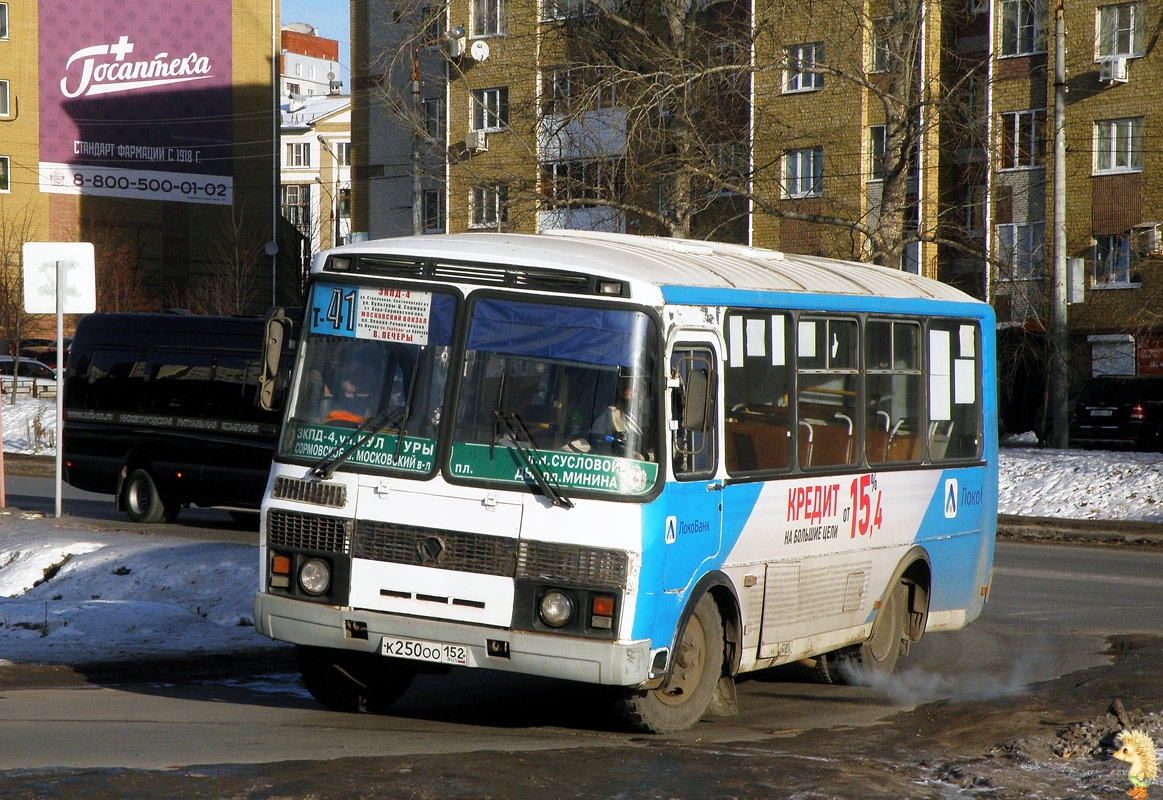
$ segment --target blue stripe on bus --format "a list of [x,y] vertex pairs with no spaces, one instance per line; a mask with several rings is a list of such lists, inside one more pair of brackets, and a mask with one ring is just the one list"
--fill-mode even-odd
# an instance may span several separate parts
[[639,587],[659,587],[657,592],[639,592],[631,638],[650,638],[654,649],[671,645],[691,588],[707,573],[720,567],[725,556],[734,549],[766,483],[761,482],[731,486],[731,503],[724,504],[719,551],[709,556],[690,577],[685,586],[665,591],[665,572],[667,559],[689,560],[698,559],[698,548],[706,542],[705,538],[677,536],[672,544],[666,544],[667,517],[684,518],[683,507],[672,496],[685,490],[715,499],[722,496],[721,492],[707,493],[707,482],[692,482],[688,484],[669,483],[660,496],[642,509],[643,567],[639,582]]
[[989,306],[969,301],[961,303],[922,298],[900,298],[854,295],[799,293],[737,289],[666,285],[660,287],[665,302],[669,304],[721,306],[808,310],[826,310],[830,312],[864,312],[953,316],[992,320],[992,311]]

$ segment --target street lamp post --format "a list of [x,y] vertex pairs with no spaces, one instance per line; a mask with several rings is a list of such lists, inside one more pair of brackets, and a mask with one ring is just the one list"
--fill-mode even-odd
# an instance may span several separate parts
[[339,246],[341,237],[341,223],[338,201],[339,174],[342,164],[326,139],[322,134],[318,134],[317,138],[321,145],[322,149],[332,156],[335,163],[335,179],[330,182],[331,187],[329,193],[331,200],[331,209],[333,221],[333,239],[332,246]]

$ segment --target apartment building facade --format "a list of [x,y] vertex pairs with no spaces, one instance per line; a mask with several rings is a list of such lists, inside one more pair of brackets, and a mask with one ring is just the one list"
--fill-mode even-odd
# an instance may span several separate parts
[[347,243],[351,233],[351,97],[340,95],[283,98],[281,106],[280,149],[280,214],[304,236],[310,253]]
[[[940,278],[994,303],[1002,326],[1041,335],[1050,323],[1053,198],[1053,8],[1043,0],[954,0],[897,4],[898,15],[876,0],[738,5],[708,26],[727,33],[682,56],[727,83],[719,102],[701,102],[703,163],[737,163],[736,184],[719,180],[689,233],[803,253],[874,260]],[[368,120],[366,160],[356,159],[356,194],[367,190],[368,212],[354,223],[372,236],[470,230],[533,231],[555,226],[592,227],[656,234],[674,230],[640,203],[629,210],[602,203],[603,192],[666,194],[665,169],[656,178],[626,165],[641,131],[656,132],[638,107],[648,93],[631,88],[648,70],[626,58],[589,64],[616,72],[607,98],[581,73],[575,37],[589,36],[602,16],[590,0],[454,0],[447,5],[398,5],[390,19],[369,20],[366,3],[355,0],[353,22],[358,81],[354,115]],[[1065,112],[1067,248],[1074,292],[1068,315],[1079,376],[1105,369],[1091,354],[1118,353],[1119,371],[1163,370],[1157,252],[1163,250],[1163,193],[1158,150],[1148,145],[1162,121],[1152,98],[1163,76],[1152,48],[1147,4],[1091,1],[1066,7],[1068,100]],[[654,62],[655,75],[672,98],[682,72],[671,64]],[[582,94],[588,104],[584,115],[553,115]],[[663,32],[671,17],[664,9],[642,18]],[[591,206],[570,197],[588,183]],[[677,112],[658,100],[655,117]]]

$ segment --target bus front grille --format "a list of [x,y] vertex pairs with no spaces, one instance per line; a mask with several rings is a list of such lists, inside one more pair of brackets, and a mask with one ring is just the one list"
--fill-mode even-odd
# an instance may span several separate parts
[[349,554],[351,549],[351,523],[340,518],[296,513],[277,510],[268,513],[268,545],[277,546],[328,553]]
[[473,573],[585,586],[625,587],[628,573],[628,556],[622,551],[534,541],[520,541],[510,538],[359,519],[353,547],[353,557],[385,562]]
[[623,551],[603,549],[534,541],[522,541],[517,568],[517,577],[546,581],[595,586],[626,587],[628,568],[627,554]]
[[278,476],[275,480],[272,495],[275,499],[282,499],[336,508],[342,508],[346,502],[346,486],[342,484],[292,478],[285,476]]
[[378,521],[359,520],[354,549],[354,557],[379,561],[489,575],[512,575],[516,561],[517,541],[511,538],[458,532]]

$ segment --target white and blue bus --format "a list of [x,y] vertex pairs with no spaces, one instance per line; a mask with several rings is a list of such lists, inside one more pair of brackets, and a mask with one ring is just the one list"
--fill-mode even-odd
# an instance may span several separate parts
[[570,231],[538,235],[466,234],[364,242],[326,251],[313,264],[301,343],[263,510],[256,626],[262,634],[296,644],[305,684],[320,702],[334,709],[382,711],[400,696],[416,673],[457,664],[613,686],[624,718],[637,728],[659,732],[686,728],[708,713],[730,713],[735,704],[734,675],[800,661],[822,676],[845,680],[889,670],[924,633],[960,628],[980,615],[990,587],[997,497],[997,439],[993,316],[990,307],[940,282],[870,265],[714,243]]

